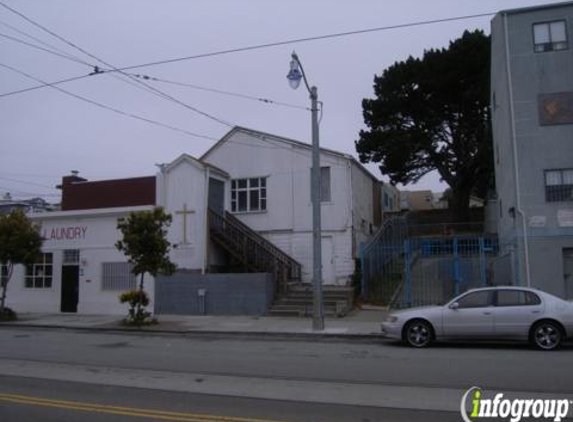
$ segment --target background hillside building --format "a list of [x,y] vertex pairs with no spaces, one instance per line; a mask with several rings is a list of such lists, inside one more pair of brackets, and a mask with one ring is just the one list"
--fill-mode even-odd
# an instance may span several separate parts
[[[517,258],[517,282],[534,286],[563,297],[573,298],[573,80],[573,44],[571,38],[573,31],[573,1],[536,7],[503,11],[497,14],[492,22],[491,106],[492,110],[496,181],[498,200],[498,231],[501,247]],[[506,276],[496,276],[496,282],[503,282]]]

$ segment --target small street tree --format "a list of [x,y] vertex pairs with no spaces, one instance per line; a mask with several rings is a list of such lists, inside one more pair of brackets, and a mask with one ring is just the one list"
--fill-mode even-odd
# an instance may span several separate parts
[[21,210],[15,210],[10,213],[0,215],[0,263],[2,266],[2,271],[0,274],[2,292],[0,302],[0,319],[7,314],[5,305],[8,283],[11,277],[13,270],[15,264],[30,264],[34,263],[40,254],[43,241],[38,224],[33,223]]
[[142,324],[150,314],[144,310],[150,300],[144,290],[144,274],[148,273],[155,277],[159,274],[172,274],[177,267],[169,260],[170,242],[166,239],[167,229],[171,223],[172,219],[171,215],[166,213],[161,207],[156,207],[152,210],[133,212],[126,218],[118,220],[117,227],[123,238],[115,243],[116,248],[127,256],[133,267],[132,272],[140,278],[138,288],[133,291],[123,293],[120,297],[120,301],[130,303],[130,309],[129,322],[136,324]]
[[422,59],[410,57],[405,61],[395,63],[374,79],[374,99],[364,99],[362,104],[365,123],[370,130],[362,130],[355,145],[361,161],[378,163],[382,173],[388,175],[392,183],[405,184],[416,181],[429,172],[436,170],[440,176],[451,188],[449,202],[455,218],[459,221],[467,221],[470,195],[474,195],[484,198],[488,188],[493,182],[493,153],[489,103],[490,79],[490,38],[480,31],[470,32],[466,31],[461,38],[451,42],[448,48],[425,51]]

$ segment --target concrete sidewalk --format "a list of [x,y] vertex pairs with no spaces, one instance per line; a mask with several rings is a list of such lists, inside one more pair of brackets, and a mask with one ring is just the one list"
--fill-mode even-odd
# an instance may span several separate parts
[[243,335],[309,337],[340,337],[363,338],[376,338],[380,336],[380,325],[387,314],[386,308],[366,307],[359,309],[355,309],[343,318],[325,318],[325,331],[312,331],[312,318],[281,317],[259,316],[200,316],[178,315],[156,315],[159,324],[137,327],[123,325],[122,316],[114,315],[101,315],[26,313],[19,314],[19,320],[12,322],[1,322],[0,326],[57,328],[68,329],[162,333],[202,333]]

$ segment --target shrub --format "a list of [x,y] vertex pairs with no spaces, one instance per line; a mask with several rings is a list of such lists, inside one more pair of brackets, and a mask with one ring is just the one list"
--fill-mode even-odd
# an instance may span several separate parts
[[14,321],[18,320],[16,312],[11,309],[7,307],[4,307],[0,313],[0,321]]
[[133,325],[141,325],[155,322],[151,317],[151,313],[145,310],[145,307],[149,305],[149,296],[144,290],[130,290],[122,293],[119,297],[120,303],[127,303],[129,306],[128,316],[125,321],[127,323]]

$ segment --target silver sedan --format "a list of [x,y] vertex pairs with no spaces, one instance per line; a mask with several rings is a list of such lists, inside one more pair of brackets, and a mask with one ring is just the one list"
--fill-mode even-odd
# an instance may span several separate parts
[[492,287],[470,290],[460,295],[443,306],[431,306],[391,312],[382,324],[382,333],[385,337],[404,340],[408,345],[415,347],[425,347],[435,340],[450,339],[469,340],[473,339],[506,340],[522,340],[529,341],[538,348],[545,350],[556,349],[567,337],[573,337],[573,303],[564,300],[536,289],[506,286],[508,287]]

